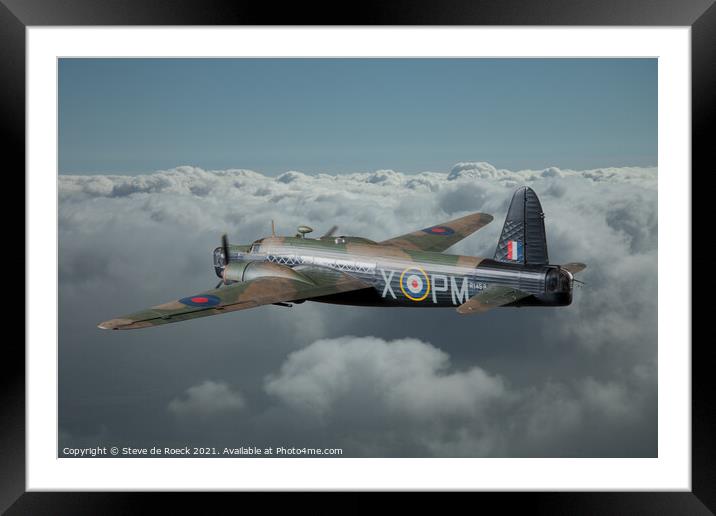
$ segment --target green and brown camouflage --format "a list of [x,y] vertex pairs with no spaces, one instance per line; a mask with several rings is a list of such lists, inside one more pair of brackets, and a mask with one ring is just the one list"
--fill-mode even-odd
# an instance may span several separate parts
[[430,228],[432,231],[420,230],[381,242],[382,245],[388,245],[407,250],[442,252],[471,234],[492,222],[494,216],[484,213],[476,213]]
[[[149,309],[104,322],[98,326],[103,329],[137,329],[246,309],[268,304],[301,300],[314,297],[366,288],[368,285],[350,276],[333,271],[304,269],[300,273],[310,281],[277,277],[259,277],[251,281],[234,283],[226,287],[209,290],[190,297],[154,306]],[[203,304],[209,304],[214,306],[200,306]],[[208,303],[202,303],[205,298]]]
[[538,214],[532,213],[536,196],[530,189],[520,189],[515,194],[493,259],[443,253],[448,248],[491,222],[494,217],[483,213],[477,213],[380,242],[361,237],[331,236],[332,231],[319,238],[306,238],[310,228],[302,226],[294,237],[272,236],[256,240],[252,245],[224,245],[214,250],[214,269],[221,280],[220,287],[101,323],[101,329],[132,329],[149,327],[272,304],[300,303],[307,300],[356,306],[455,307],[460,314],[479,313],[498,306],[563,306],[572,303],[572,273],[584,269],[584,264],[571,263],[564,267],[528,261],[530,256],[546,256],[546,241],[542,240],[543,249],[525,248],[526,244],[539,247],[540,241],[533,238],[536,223],[543,226],[541,208],[537,200]]

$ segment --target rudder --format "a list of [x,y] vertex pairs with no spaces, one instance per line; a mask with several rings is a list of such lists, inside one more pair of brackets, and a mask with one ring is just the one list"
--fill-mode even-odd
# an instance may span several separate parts
[[494,259],[502,262],[528,264],[549,264],[544,221],[544,214],[539,200],[534,190],[528,187],[521,187],[514,193],[497,247],[495,252]]

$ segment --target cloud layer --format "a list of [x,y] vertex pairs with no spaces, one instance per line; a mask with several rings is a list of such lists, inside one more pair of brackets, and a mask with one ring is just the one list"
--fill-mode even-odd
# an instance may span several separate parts
[[[308,174],[291,170],[275,178],[245,170],[208,171],[188,166],[141,176],[59,176],[61,425],[69,436],[93,435],[102,427],[116,438],[140,442],[149,435],[172,439],[201,438],[234,445],[236,436],[257,441],[342,443],[348,455],[558,455],[603,456],[656,455],[657,259],[657,169],[632,167],[576,171],[559,169],[508,171],[483,162],[456,164],[449,173],[425,172],[414,176],[387,170],[340,175]],[[307,303],[290,309],[271,307],[144,331],[101,333],[93,327],[98,321],[211,287],[215,283],[209,254],[224,231],[234,243],[248,243],[269,233],[272,218],[281,234],[294,234],[296,225],[309,224],[319,233],[337,223],[339,234],[357,235],[379,240],[478,211],[494,214],[496,221],[450,250],[457,253],[492,256],[512,192],[520,184],[535,188],[545,210],[549,255],[554,264],[581,260],[589,266],[579,277],[588,284],[576,292],[573,305],[565,308],[505,309],[479,316],[459,317],[451,310],[354,308]],[[218,414],[233,418],[234,425],[218,429],[175,416],[202,411],[205,422]],[[99,368],[108,359],[124,365],[112,370],[113,385],[93,373],[87,362]],[[117,407],[146,423],[129,425],[111,411]]]
[[188,388],[184,397],[173,399],[168,405],[168,410],[180,416],[191,416],[206,417],[223,413],[239,411],[245,407],[245,402],[240,393],[234,391],[224,382],[217,382],[206,380],[200,384]]
[[[563,383],[551,381],[526,388],[515,388],[504,378],[474,366],[459,371],[452,367],[447,354],[431,345],[416,339],[384,340],[371,337],[343,337],[318,341],[289,355],[278,373],[267,377],[265,390],[289,409],[312,416],[319,426],[327,427],[338,436],[342,445],[358,439],[370,443],[375,452],[389,453],[393,442],[397,440],[427,456],[458,456],[513,455],[516,449],[529,456],[537,450],[552,450],[555,455],[569,454],[559,451],[561,440],[579,431],[587,441],[593,438],[595,423],[601,430],[608,426],[628,429],[641,416],[643,387],[638,380],[627,385],[611,382],[603,383],[590,377]],[[376,434],[375,427],[386,429],[388,435]],[[346,427],[351,437],[346,440],[344,434]]]

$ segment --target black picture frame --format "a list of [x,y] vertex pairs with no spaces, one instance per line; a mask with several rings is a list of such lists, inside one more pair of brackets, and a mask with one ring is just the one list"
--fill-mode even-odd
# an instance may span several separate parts
[[[713,0],[447,0],[436,2],[412,0],[350,3],[302,2],[280,4],[239,1],[210,0],[104,0],[0,0],[0,98],[3,148],[13,167],[8,173],[25,168],[25,29],[29,26],[64,25],[490,25],[522,25],[691,26],[692,47],[692,169],[710,174],[706,160],[713,155],[708,128],[714,113],[716,86],[716,7]],[[527,493],[476,493],[482,503],[499,504],[501,512],[523,506],[532,511],[552,513],[707,514],[716,512],[716,404],[711,396],[715,352],[709,338],[692,340],[692,488],[691,492]],[[2,413],[0,420],[0,508],[10,514],[102,514],[134,512],[146,503],[150,495],[138,493],[25,492],[25,353],[19,339],[6,334],[0,394]],[[187,496],[175,497],[158,493],[165,511],[175,502],[188,509]],[[693,271],[707,270],[706,253],[692,261]],[[4,270],[8,276],[17,276],[17,264]],[[709,218],[692,215],[694,225]],[[695,199],[691,206],[710,206]],[[703,196],[708,189],[693,192]],[[684,303],[693,300],[669,300]]]

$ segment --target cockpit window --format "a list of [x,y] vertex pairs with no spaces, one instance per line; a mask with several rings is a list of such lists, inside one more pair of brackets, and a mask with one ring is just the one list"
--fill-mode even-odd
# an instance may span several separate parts
[[257,253],[260,251],[261,245],[263,239],[259,239],[252,243],[249,249],[249,253]]
[[217,267],[223,267],[225,264],[225,260],[223,254],[223,250],[221,247],[217,247],[216,249],[215,247],[213,254],[213,258],[214,266]]

